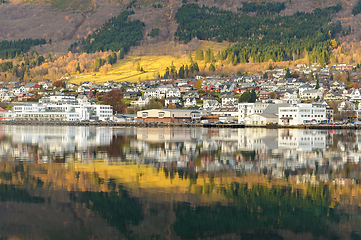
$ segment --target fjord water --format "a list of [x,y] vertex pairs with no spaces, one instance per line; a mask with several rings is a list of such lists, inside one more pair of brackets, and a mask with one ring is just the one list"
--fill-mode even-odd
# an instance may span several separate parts
[[358,148],[361,137],[361,131],[247,128],[243,129],[183,128],[137,128],[73,126],[38,126],[0,125],[0,239],[360,239],[361,210],[360,163],[361,152]]

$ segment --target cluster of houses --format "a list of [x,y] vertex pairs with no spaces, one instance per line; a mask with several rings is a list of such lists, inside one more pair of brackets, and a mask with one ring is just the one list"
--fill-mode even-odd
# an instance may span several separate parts
[[[309,66],[300,64],[290,69],[290,72],[298,72],[286,79],[287,71],[283,69],[268,70],[265,74],[255,74],[248,76],[237,76],[222,78],[218,75],[204,76],[198,76],[186,79],[165,79],[142,81],[136,83],[124,82],[119,83],[108,81],[102,85],[85,82],[79,85],[69,83],[59,89],[55,87],[49,82],[28,83],[21,86],[17,83],[9,83],[0,88],[0,99],[5,102],[30,98],[37,98],[40,102],[15,106],[7,115],[9,119],[29,118],[43,116],[39,119],[51,119],[71,121],[77,121],[93,119],[104,121],[108,120],[123,121],[156,122],[231,122],[244,123],[248,125],[263,125],[271,123],[276,123],[282,125],[295,125],[309,123],[324,123],[332,121],[336,115],[348,120],[358,120],[361,116],[361,109],[358,103],[361,102],[361,93],[359,88],[348,88],[344,81],[336,81],[330,80],[331,74],[347,72],[353,82],[358,84],[360,72],[354,67],[343,64],[338,64],[331,67],[322,67],[316,64]],[[106,106],[109,112],[104,113],[104,107],[94,103],[96,94],[108,92],[120,88],[127,106],[139,110],[136,115],[126,117],[110,112],[111,106]],[[246,92],[253,92],[257,94],[256,101],[248,102],[240,102],[240,96]],[[163,108],[150,110],[148,106],[153,99],[163,104]],[[308,81],[303,77],[299,77],[300,74],[314,75],[314,80]],[[42,114],[38,112],[57,112],[56,117]],[[330,102],[338,102],[336,106],[329,106]],[[30,110],[33,114],[29,115]]]

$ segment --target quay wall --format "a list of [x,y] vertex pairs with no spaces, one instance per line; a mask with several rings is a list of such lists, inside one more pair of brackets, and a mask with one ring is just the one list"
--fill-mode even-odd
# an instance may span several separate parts
[[330,125],[326,124],[310,125],[252,125],[234,124],[212,123],[208,123],[204,124],[200,123],[183,123],[161,122],[121,122],[117,123],[105,122],[77,122],[55,121],[1,121],[0,124],[5,125],[47,125],[60,126],[58,125],[67,126],[113,126],[136,127],[183,127],[218,128],[287,128],[310,129],[354,129],[352,130],[361,129],[361,125]]

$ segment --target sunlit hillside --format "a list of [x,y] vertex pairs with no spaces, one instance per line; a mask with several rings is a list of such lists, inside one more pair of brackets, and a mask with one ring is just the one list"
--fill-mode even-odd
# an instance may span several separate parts
[[[109,72],[83,75],[76,75],[69,81],[76,84],[83,82],[88,81],[99,84],[108,81],[113,81],[117,82],[122,81],[126,81],[135,82],[140,80],[144,80],[155,79],[160,75],[164,75],[165,69],[173,65],[177,68],[181,67],[179,66],[190,64],[186,57],[180,58],[169,56],[146,56],[140,57],[128,56],[123,59],[118,61],[112,68]],[[137,71],[138,64],[145,72]]]

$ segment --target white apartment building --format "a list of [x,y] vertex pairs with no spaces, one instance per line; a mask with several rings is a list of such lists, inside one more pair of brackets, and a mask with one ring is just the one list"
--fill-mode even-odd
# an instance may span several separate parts
[[244,123],[244,121],[245,117],[249,116],[255,113],[254,104],[255,103],[239,103],[238,106],[238,123]]
[[88,103],[80,104],[72,104],[50,103],[41,104],[37,103],[30,103],[25,105],[19,106],[14,106],[12,110],[4,113],[5,119],[20,120],[28,120],[51,121],[80,121],[93,119],[103,121],[108,120],[113,115],[113,111],[112,106],[108,105],[92,104]]
[[271,104],[262,102],[257,102],[255,103],[239,103],[238,106],[238,122],[244,122],[245,118],[253,114],[260,114],[264,113],[264,110]]
[[326,112],[326,106],[323,107],[319,106],[314,106],[311,104],[297,104],[292,106],[286,107],[280,107],[278,111],[278,124],[281,125],[295,125],[311,123],[318,123],[325,122],[327,121]]

